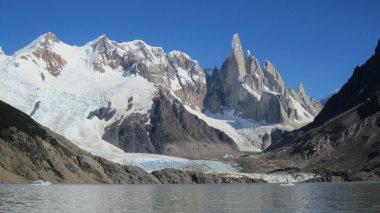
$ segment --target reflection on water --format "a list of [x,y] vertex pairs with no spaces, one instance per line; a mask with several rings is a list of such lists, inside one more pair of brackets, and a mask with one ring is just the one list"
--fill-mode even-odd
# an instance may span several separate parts
[[338,211],[359,212],[380,212],[380,183],[342,183],[338,184],[328,183],[310,183],[308,184],[297,184],[293,187],[286,187],[275,184],[207,185],[53,185],[49,186],[11,185],[0,184],[0,212],[334,212]]

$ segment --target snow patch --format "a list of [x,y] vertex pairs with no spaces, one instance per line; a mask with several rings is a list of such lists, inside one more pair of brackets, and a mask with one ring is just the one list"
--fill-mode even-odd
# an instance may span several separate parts
[[313,173],[306,173],[300,172],[294,173],[280,172],[277,173],[264,174],[258,173],[250,173],[252,174],[244,173],[233,173],[229,176],[236,177],[248,177],[258,179],[262,179],[268,182],[269,183],[291,183],[304,182],[311,179],[319,177],[320,176]]
[[257,91],[252,90],[249,86],[244,83],[242,85],[244,89],[245,89],[251,94],[259,101],[261,100],[261,95],[256,92]]

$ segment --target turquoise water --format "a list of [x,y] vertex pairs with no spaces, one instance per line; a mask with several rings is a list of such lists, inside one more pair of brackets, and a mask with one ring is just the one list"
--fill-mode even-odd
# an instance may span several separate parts
[[37,186],[18,184],[0,184],[0,212],[380,212],[380,183],[305,183],[292,186],[281,186],[277,184],[250,184],[228,185],[78,185],[63,185]]

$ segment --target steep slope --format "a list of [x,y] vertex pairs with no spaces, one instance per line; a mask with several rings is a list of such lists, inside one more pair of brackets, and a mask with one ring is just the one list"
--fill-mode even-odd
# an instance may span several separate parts
[[374,55],[362,66],[356,67],[352,76],[339,92],[330,98],[321,112],[312,123],[299,130],[286,135],[268,148],[266,151],[279,158],[283,158],[302,159],[300,165],[305,168],[311,170],[353,171],[358,172],[372,172],[378,175],[380,174],[380,40]]
[[11,183],[16,183],[27,182],[40,178],[54,182],[77,183],[159,183],[159,181],[152,175],[139,168],[131,166],[122,166],[118,164],[112,163],[102,158],[92,156],[77,147],[64,138],[43,127],[38,124],[27,115],[5,103],[0,100],[0,182]]
[[320,103],[323,105],[325,105],[330,98],[334,95],[339,92],[339,89],[336,89],[334,90],[324,97],[320,99]]
[[[161,89],[158,96],[153,100],[154,104],[149,116],[140,114],[133,114],[121,122],[117,122],[107,126],[103,139],[111,143],[127,152],[140,152],[159,153],[168,155],[181,156],[189,158],[207,158],[221,156],[228,154],[232,154],[238,151],[238,148],[232,139],[231,139],[222,131],[209,127],[205,122],[194,115],[188,112],[184,106],[180,101],[176,100],[171,101],[168,94],[166,94],[165,90]],[[146,126],[147,120],[150,120],[150,124]]]

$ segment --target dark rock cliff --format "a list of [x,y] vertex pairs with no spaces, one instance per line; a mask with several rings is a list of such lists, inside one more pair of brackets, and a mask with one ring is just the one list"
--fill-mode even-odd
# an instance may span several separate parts
[[137,152],[156,153],[177,156],[192,158],[199,158],[220,156],[238,151],[236,144],[224,133],[216,129],[209,126],[202,120],[187,111],[183,104],[181,104],[177,99],[171,100],[164,90],[160,90],[158,96],[154,99],[154,103],[149,115],[145,114],[139,114],[135,113],[125,117],[122,121],[118,121],[106,127],[103,139],[122,149],[127,152]]
[[290,158],[298,161],[300,166],[312,171],[327,173],[331,173],[331,171],[353,171],[357,173],[363,172],[380,175],[380,60],[379,43],[377,46],[375,54],[362,66],[355,68],[353,75],[337,94],[333,95],[327,102],[324,108],[314,121],[302,129],[277,137],[276,141],[265,151],[274,158]]

